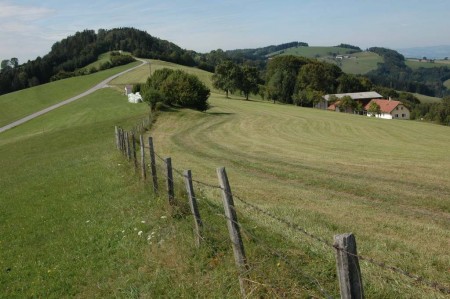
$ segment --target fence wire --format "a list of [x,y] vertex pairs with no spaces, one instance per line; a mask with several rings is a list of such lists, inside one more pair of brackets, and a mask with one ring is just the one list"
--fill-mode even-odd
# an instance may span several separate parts
[[[369,257],[349,252],[342,248],[328,241],[323,237],[315,235],[299,225],[276,215],[252,203],[236,194],[228,193],[234,198],[249,208],[263,214],[295,231],[307,236],[311,239],[316,241],[328,247],[345,253],[355,258],[365,261],[382,269],[391,271],[391,272],[399,274],[421,284],[434,289],[444,294],[450,294],[450,288],[440,283],[426,279],[422,276],[415,274],[395,266],[390,265],[382,261]],[[192,182],[205,187],[226,192],[222,187],[201,181],[192,179]],[[318,288],[326,298],[332,298],[320,285],[320,283],[313,277],[308,277],[315,283]],[[287,264],[291,264],[288,259],[278,252],[271,250],[271,252],[282,260]],[[182,178],[186,178],[183,172],[172,166],[172,171]],[[156,157],[165,164],[165,159],[159,155],[155,150],[154,152]],[[251,233],[242,226],[242,224],[236,222],[246,233]],[[220,213],[221,217],[229,218],[225,214]],[[167,176],[163,171],[163,176],[169,180]],[[206,198],[202,202],[209,202]],[[142,147],[149,149],[148,145]],[[172,183],[174,183],[174,179],[172,179]],[[413,283],[412,286],[416,286]],[[256,237],[252,234],[253,237]]]

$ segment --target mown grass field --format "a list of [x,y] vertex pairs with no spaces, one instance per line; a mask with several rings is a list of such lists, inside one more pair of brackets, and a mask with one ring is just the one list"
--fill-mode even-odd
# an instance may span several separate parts
[[[201,207],[207,227],[214,240],[198,251],[193,250],[192,219],[188,217],[170,217],[162,199],[151,197],[150,186],[141,183],[130,166],[115,150],[113,137],[114,125],[130,127],[147,114],[147,106],[128,104],[123,96],[113,89],[105,89],[0,135],[0,166],[2,171],[0,203],[3,215],[0,219],[0,281],[3,291],[0,297],[173,297],[236,297],[239,292],[226,234],[216,234],[216,228],[225,229],[225,222],[220,217],[220,193],[206,188],[197,189]],[[450,236],[450,160],[448,156],[450,136],[448,127],[405,121],[391,121],[256,101],[244,101],[240,98],[225,99],[224,95],[213,93],[210,99],[212,108],[204,113],[179,108],[161,113],[150,132],[159,155],[172,157],[176,169],[192,169],[194,178],[217,186],[216,167],[226,166],[233,193],[331,242],[335,233],[355,232],[360,253],[444,284],[450,281],[450,255],[448,251]],[[333,250],[250,209],[235,199],[241,221],[260,239],[244,233],[249,262],[261,271],[251,284],[270,291],[261,294],[271,297],[283,294],[301,298],[322,297],[317,282],[334,297],[338,296]],[[367,298],[446,298],[441,293],[365,262],[360,263]],[[316,279],[317,283],[289,270],[282,261],[264,255],[259,239],[266,240],[269,246],[283,251],[300,272]],[[113,82],[119,85],[145,81],[148,65]],[[190,69],[208,81],[210,74]],[[177,66],[153,61],[152,70],[164,65]],[[213,207],[206,207],[205,196],[214,202]]]
[[74,77],[45,84],[38,86],[7,94],[0,97],[0,126],[3,126],[21,118],[57,103],[70,98],[94,86],[114,74],[140,63],[136,62],[132,64],[111,69],[85,76],[78,77]]
[[311,58],[317,58],[322,57],[331,56],[330,52],[339,55],[348,54],[352,49],[337,47],[312,46],[309,47],[294,47],[279,51],[270,54],[267,56],[280,55],[288,55],[301,56]]
[[344,72],[352,74],[364,74],[377,68],[377,63],[383,62],[383,58],[373,52],[360,52],[349,54],[352,58],[346,58],[341,60],[337,60],[329,53],[334,53],[338,55],[344,55],[349,53],[351,49],[336,47],[296,47],[273,53],[270,55],[288,55],[301,56],[311,58],[315,58],[330,63],[337,64]]
[[417,59],[406,59],[405,64],[406,62],[406,65],[413,69],[417,69],[422,67],[425,68],[431,68],[445,66],[450,66],[450,61],[446,60],[435,60],[435,62],[434,63],[428,62],[422,62]]
[[420,101],[422,103],[438,103],[442,101],[442,99],[441,98],[428,96],[416,93],[413,93],[413,95],[417,97]]

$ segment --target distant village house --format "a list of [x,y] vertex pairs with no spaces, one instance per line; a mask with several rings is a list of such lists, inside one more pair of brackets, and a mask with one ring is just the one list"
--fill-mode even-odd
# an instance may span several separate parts
[[367,116],[374,116],[379,118],[388,119],[410,119],[410,111],[402,102],[389,99],[374,99],[364,107],[365,111],[369,110],[369,107],[372,102],[375,102],[380,108],[381,113],[375,115],[367,111]]
[[339,111],[339,107],[337,107],[337,105],[330,106],[329,100],[333,96],[338,99],[342,98],[345,96],[350,96],[354,101],[359,102],[364,106],[368,104],[372,99],[381,99],[384,97],[383,96],[373,91],[368,92],[347,93],[335,94],[330,94],[323,96],[321,101],[315,105],[315,108],[322,109],[327,110],[325,109],[336,111],[340,112]]

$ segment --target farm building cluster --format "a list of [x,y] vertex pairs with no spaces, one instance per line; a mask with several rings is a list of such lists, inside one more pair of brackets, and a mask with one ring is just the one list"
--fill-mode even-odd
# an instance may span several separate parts
[[[402,102],[390,99],[384,99],[383,96],[376,92],[371,91],[369,92],[347,93],[335,94],[331,94],[323,96],[321,101],[314,106],[317,108],[331,111],[342,112],[346,112],[350,113],[353,112],[351,108],[342,108],[340,104],[340,98],[349,97],[357,103],[361,105],[362,109],[361,113],[368,116],[386,119],[410,119],[410,111]],[[370,107],[375,103],[379,108],[377,113],[370,111]]]

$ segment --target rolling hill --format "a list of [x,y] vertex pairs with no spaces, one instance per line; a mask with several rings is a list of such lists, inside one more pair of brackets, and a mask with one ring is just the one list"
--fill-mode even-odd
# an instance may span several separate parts
[[[447,151],[450,145],[449,128],[420,122],[391,121],[277,104],[257,100],[245,101],[236,95],[229,100],[215,90],[210,99],[212,109],[203,113],[185,109],[174,109],[160,113],[156,122],[146,136],[153,136],[158,155],[172,158],[176,169],[192,169],[195,179],[215,186],[217,182],[215,168],[221,166],[227,168],[239,215],[245,228],[244,241],[252,268],[252,285],[257,296],[321,297],[323,288],[334,297],[338,296],[333,250],[282,224],[257,213],[236,198],[242,198],[331,242],[335,233],[355,232],[360,253],[420,275],[431,281],[445,282],[450,281],[448,243],[450,236],[450,162]],[[7,297],[161,297],[234,297],[240,295],[230,245],[226,242],[225,223],[220,213],[220,189],[196,185],[201,210],[205,216],[205,229],[211,236],[200,249],[195,249],[191,227],[192,219],[184,213],[171,218],[170,209],[165,206],[166,198],[151,196],[151,186],[139,181],[132,166],[114,150],[114,125],[130,128],[148,114],[148,106],[128,104],[119,87],[125,84],[144,82],[150,72],[163,67],[180,68],[198,75],[209,86],[211,73],[150,59],[151,63],[111,82],[117,88],[105,89],[0,135],[0,168],[8,175],[0,181],[2,216],[0,220],[1,264],[0,283],[8,287],[2,293]],[[441,292],[363,261],[361,267],[366,296],[376,298],[446,297]],[[26,109],[29,98],[24,96],[8,102],[1,95],[0,102],[20,104],[10,111]],[[40,94],[52,94],[44,88],[66,91],[55,85],[43,85]],[[92,77],[83,76],[77,84],[87,86],[93,83]],[[282,251],[288,261],[271,254],[267,248]],[[184,187],[177,181],[179,190]]]

